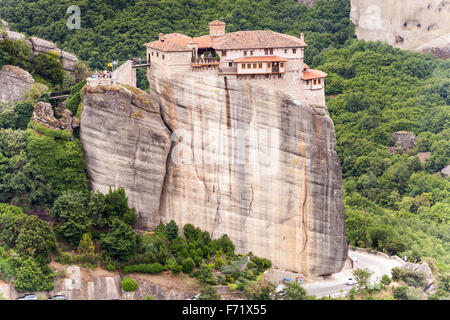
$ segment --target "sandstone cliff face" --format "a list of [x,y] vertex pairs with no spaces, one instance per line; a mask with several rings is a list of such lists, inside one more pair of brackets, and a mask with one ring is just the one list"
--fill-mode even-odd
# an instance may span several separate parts
[[135,93],[122,86],[104,86],[92,87],[88,85],[83,90],[84,107],[82,114],[80,135],[85,154],[87,172],[92,188],[107,194],[109,187],[116,188],[122,187],[126,189],[130,206],[135,207],[140,216],[139,221],[139,227],[149,227],[159,224],[159,201],[165,174],[166,161],[170,146],[170,133],[160,117],[159,107],[153,104],[149,95],[137,89]]
[[0,71],[0,101],[9,102],[14,102],[26,99],[25,98],[25,93],[30,90],[35,82],[32,76],[26,71],[18,67],[8,65],[3,67]]
[[[86,86],[83,92],[84,107],[81,119],[81,138],[84,148],[88,175],[94,189],[107,192],[109,187],[125,187],[131,205],[138,210],[140,227],[155,228],[160,222],[167,223],[173,218],[180,226],[190,223],[211,233],[214,238],[227,234],[241,253],[251,251],[256,255],[269,258],[275,267],[312,275],[330,274],[341,270],[347,258],[347,246],[345,237],[341,170],[335,148],[334,128],[326,107],[306,105],[278,91],[201,74],[182,75],[167,79],[157,70],[152,70],[148,75],[152,89],[151,97],[144,93],[137,94],[122,86]],[[171,144],[170,131],[173,131]]]
[[356,28],[356,34],[358,38],[368,41],[383,41],[398,48],[423,52],[431,52],[442,58],[450,58],[450,0],[407,0],[403,1],[391,0],[351,0],[351,12],[350,17]]
[[152,68],[148,75],[152,97],[160,105],[163,118],[174,133],[172,151],[168,161],[160,212],[162,221],[166,223],[173,219],[180,225],[191,223],[211,233],[214,238],[227,234],[236,245],[238,251],[245,252],[251,251],[257,255],[269,258],[275,267],[315,275],[330,274],[341,270],[347,257],[347,247],[345,237],[341,170],[335,148],[335,136],[333,124],[326,108],[306,105],[279,91],[248,85],[244,86],[235,81],[200,75],[187,75],[164,79],[159,71]]

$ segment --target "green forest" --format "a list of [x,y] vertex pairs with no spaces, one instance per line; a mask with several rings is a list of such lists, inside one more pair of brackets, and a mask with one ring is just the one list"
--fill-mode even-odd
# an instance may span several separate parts
[[[310,66],[329,73],[326,83],[327,105],[336,130],[336,146],[342,167],[347,240],[350,246],[363,247],[414,260],[427,261],[439,279],[441,286],[436,298],[449,296],[450,254],[450,180],[441,175],[440,170],[450,163],[450,62],[428,55],[398,50],[385,44],[359,41],[354,38],[354,29],[349,19],[350,0],[318,0],[312,9],[291,0],[127,0],[118,1],[82,0],[75,2],[81,9],[81,30],[68,30],[65,25],[68,15],[65,9],[74,3],[68,0],[50,1],[0,0],[0,17],[9,22],[11,29],[53,41],[62,49],[74,53],[93,69],[102,69],[113,59],[123,60],[144,55],[143,43],[155,40],[158,33],[178,32],[196,36],[208,33],[208,21],[219,19],[227,23],[227,31],[267,29],[297,36],[303,31],[308,45],[305,60]],[[46,258],[51,251],[67,263],[77,261],[89,264],[92,241],[101,245],[101,252],[95,251],[104,266],[112,270],[128,267],[122,260],[134,261],[128,270],[146,270],[151,273],[162,268],[175,272],[191,270],[192,260],[197,269],[195,277],[206,277],[211,283],[235,284],[232,273],[222,279],[210,280],[210,269],[222,270],[222,262],[231,266],[239,262],[239,257],[226,251],[232,245],[225,239],[219,244],[200,234],[190,240],[189,232],[179,239],[162,225],[159,236],[150,239],[137,236],[133,230],[134,214],[121,190],[111,190],[108,196],[88,191],[81,141],[56,137],[44,132],[38,132],[28,124],[34,101],[28,101],[0,107],[0,202],[21,207],[0,206],[0,225],[9,224],[12,231],[1,232],[0,241],[6,242],[6,250],[15,250],[24,263],[13,263],[5,252],[0,251],[0,272],[4,277],[15,269],[31,270],[33,265],[40,265],[38,279],[51,279],[51,273],[46,267]],[[48,224],[34,219],[28,221],[23,212],[47,219],[56,219],[60,225],[32,255],[24,251],[15,236],[14,221],[21,220],[20,229],[35,224],[44,229]],[[27,60],[24,66],[39,81],[54,87],[63,87],[64,79],[52,57],[41,57],[41,61]],[[415,148],[392,155],[387,148],[395,146],[390,134],[397,131],[411,131],[418,137]],[[0,42],[0,63],[13,63],[15,51],[26,57],[28,52],[10,49],[17,44]],[[237,285],[254,277],[269,264],[256,258],[254,270],[246,270]],[[79,106],[82,83],[75,87],[68,101],[74,114]],[[124,236],[122,252],[114,252],[114,242]],[[422,164],[416,154],[431,151],[431,156]],[[145,248],[154,241],[161,252],[148,252]],[[63,253],[81,247],[78,258]],[[46,65],[57,71],[45,75]],[[140,87],[148,86],[140,73]],[[103,234],[104,228],[110,228],[109,235]],[[34,239],[31,243],[40,244],[42,240]],[[211,258],[221,249],[218,259]],[[49,286],[45,281],[35,286]]]

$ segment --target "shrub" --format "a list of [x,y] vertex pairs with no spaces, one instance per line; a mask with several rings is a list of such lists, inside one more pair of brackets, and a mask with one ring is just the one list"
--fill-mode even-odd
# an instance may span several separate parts
[[387,285],[391,284],[391,280],[388,275],[386,275],[386,274],[382,276],[381,282],[383,285]]
[[393,290],[394,298],[400,300],[408,300],[407,291],[408,287],[406,286],[400,286],[398,287],[397,287]]
[[168,270],[169,270],[174,274],[178,274],[181,272],[182,268],[177,262],[175,258],[171,257],[167,260],[166,266],[167,265]]
[[122,280],[121,285],[123,290],[126,291],[134,291],[138,288],[138,284],[132,279],[128,277],[126,277]]
[[191,258],[187,258],[182,261],[182,269],[183,273],[189,274],[190,273],[193,271],[195,264],[194,260]]
[[154,274],[162,272],[164,269],[162,265],[158,263],[154,263],[150,264],[146,264],[132,265],[125,266],[122,271],[126,274],[131,273],[143,273]]
[[304,300],[306,297],[306,290],[301,286],[297,283],[294,282],[290,283],[289,283],[287,288],[286,290],[286,294],[284,298],[286,300]]
[[53,289],[54,285],[53,281],[54,273],[46,266],[42,267],[37,261],[31,258],[29,258],[20,263],[20,264],[17,268],[15,274],[14,285],[18,292],[33,291],[49,291]]
[[401,280],[401,279],[404,274],[404,270],[397,267],[396,267],[391,270],[392,278],[393,280],[397,281]]
[[219,294],[215,288],[209,285],[207,285],[200,289],[200,295],[198,299],[199,300],[220,300],[221,298],[220,294]]
[[228,287],[230,292],[234,291],[238,289],[238,285],[231,283],[227,285],[229,286]]
[[78,250],[79,253],[82,254],[94,255],[95,251],[95,247],[91,239],[90,235],[86,233],[83,236],[79,243]]

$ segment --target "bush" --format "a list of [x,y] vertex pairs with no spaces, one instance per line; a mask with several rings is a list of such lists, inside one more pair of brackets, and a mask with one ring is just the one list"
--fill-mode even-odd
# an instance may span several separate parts
[[171,257],[167,260],[166,266],[167,264],[167,269],[171,271],[174,274],[179,274],[182,270],[182,266],[180,266],[177,262],[175,258]]
[[187,258],[182,261],[182,269],[183,273],[189,274],[190,273],[193,271],[195,264],[194,260],[191,258]]
[[220,294],[219,294],[215,288],[209,285],[207,285],[200,289],[200,295],[198,299],[199,300],[220,300],[221,298]]
[[162,272],[164,269],[162,265],[158,263],[154,263],[150,264],[145,264],[131,265],[125,266],[122,271],[126,274],[131,273],[143,273],[154,274]]
[[391,284],[391,280],[388,275],[386,275],[386,274],[382,276],[381,282],[383,285],[387,285]]
[[398,287],[397,287],[393,290],[394,298],[398,300],[408,300],[407,291],[408,287],[406,286],[400,286]]
[[18,292],[35,291],[49,291],[53,289],[54,285],[53,281],[54,273],[46,266],[41,266],[35,259],[29,258],[20,263],[16,270],[15,274],[14,285]]
[[138,288],[138,284],[132,279],[128,277],[126,277],[122,280],[121,285],[123,290],[128,292],[129,291],[134,291]]
[[391,270],[392,278],[393,280],[397,281],[401,280],[401,279],[404,274],[404,270],[397,267],[396,267]]
[[231,283],[227,285],[229,286],[228,287],[230,292],[234,291],[238,289],[238,285]]

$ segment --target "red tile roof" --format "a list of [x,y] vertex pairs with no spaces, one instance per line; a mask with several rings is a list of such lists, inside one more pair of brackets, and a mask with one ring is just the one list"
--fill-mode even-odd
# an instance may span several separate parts
[[[160,36],[164,38],[163,42],[159,40],[144,44],[147,47],[162,51],[191,51],[187,46],[190,41],[198,43],[198,48],[213,48],[218,50],[237,49],[251,49],[274,48],[292,48],[305,47],[306,45],[302,39],[292,36],[283,34],[268,30],[256,30],[254,31],[239,31],[225,34],[217,37],[213,37],[206,35],[194,38],[178,33],[174,33]],[[218,23],[216,20],[212,23]]]
[[216,49],[238,49],[279,48],[283,48],[287,47],[291,48],[302,47],[306,47],[305,42],[299,38],[283,34],[268,30],[256,30],[254,31],[239,31],[225,34],[214,39],[213,48]]
[[328,74],[319,70],[311,69],[307,69],[304,73],[303,71],[303,75],[302,79],[305,80],[310,80],[314,79],[325,78]]
[[289,60],[287,59],[275,56],[260,56],[258,57],[252,56],[248,57],[244,57],[234,60],[233,62],[237,63],[240,62],[285,62]]
[[149,43],[144,44],[144,46],[161,51],[191,51],[187,46],[188,42],[192,41],[192,38],[183,34],[177,33],[173,33],[171,34],[163,35],[164,41],[157,40]]

